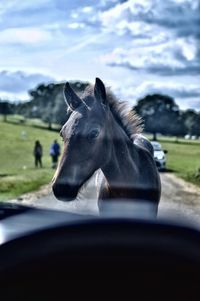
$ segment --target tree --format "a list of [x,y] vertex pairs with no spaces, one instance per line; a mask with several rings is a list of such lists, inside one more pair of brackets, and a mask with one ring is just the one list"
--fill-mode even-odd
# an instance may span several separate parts
[[39,118],[48,123],[49,130],[50,129],[52,128],[53,117],[52,116],[54,98],[55,98],[57,92],[57,88],[58,84],[54,84],[52,83],[47,85],[43,84],[39,84],[35,89],[29,91],[29,95],[31,96],[31,100],[27,103],[26,107],[22,106],[23,113],[26,117],[33,118]]
[[152,95],[148,95],[141,99],[139,99],[137,104],[133,109],[143,118],[146,131],[153,134],[153,139],[156,140],[157,138],[157,133],[173,135],[178,135],[182,134],[182,121],[181,116],[178,105],[175,102],[173,98],[166,95],[158,94],[154,94]]
[[195,110],[189,109],[185,111],[182,116],[183,122],[185,126],[187,133],[187,134],[192,135],[200,136],[200,113],[197,113]]
[[[41,84],[34,90],[28,91],[32,98],[31,103],[32,111],[29,111],[30,117],[37,117],[48,123],[49,130],[51,128],[53,122],[62,125],[66,122],[67,116],[67,110],[63,95],[64,83],[60,83],[56,84],[50,83],[52,84],[45,85]],[[76,81],[70,82],[70,84],[76,93],[80,93],[83,92],[89,83],[85,82]],[[38,109],[33,112],[34,105]]]
[[[56,123],[62,125],[66,122],[67,118],[67,108],[64,99],[63,93],[64,83],[59,83],[55,84],[51,83],[46,85],[44,84],[39,84],[36,88],[29,91],[29,96],[30,94],[31,100],[23,104],[18,105],[17,112],[19,112],[25,116],[29,118],[39,118],[48,123],[49,130],[52,128],[52,123]],[[89,84],[88,82],[73,81],[69,83],[77,94],[81,94]]]

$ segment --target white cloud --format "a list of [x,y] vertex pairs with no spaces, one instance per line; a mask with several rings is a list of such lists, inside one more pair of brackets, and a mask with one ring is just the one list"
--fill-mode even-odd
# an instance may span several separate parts
[[198,53],[198,46],[195,40],[191,37],[185,39],[183,38],[181,38],[177,40],[177,45],[181,46],[180,47],[180,50],[182,54],[186,59],[187,61],[191,61],[195,59],[197,57]]
[[140,41],[139,44],[137,40],[129,43],[129,48],[125,47],[121,48],[115,48],[112,52],[101,56],[101,61],[111,66],[119,66],[134,70],[141,70],[152,73],[157,73],[161,75],[173,75],[173,76],[177,74],[182,75],[189,73],[196,74],[200,73],[200,65],[197,59],[198,53],[198,46],[195,41],[193,37],[183,38],[171,38],[163,39],[163,35],[157,36],[154,40],[149,42],[144,40]]
[[24,92],[14,93],[16,92],[8,92],[0,91],[0,100],[11,101],[9,102],[14,102],[21,101],[19,102],[27,101],[31,98],[30,97],[26,91]]
[[50,77],[46,75],[37,73],[28,74],[20,71],[10,72],[4,70],[0,72],[0,98],[5,98],[13,100],[17,99],[21,99],[19,98],[22,97],[27,99],[27,91],[31,89],[34,89],[38,84],[43,83],[48,83],[53,81],[54,80]]
[[77,19],[79,17],[79,13],[77,12],[72,12],[71,15],[72,18]]
[[12,0],[1,0],[0,5],[0,15],[12,10],[16,12],[17,11],[21,11],[31,9],[38,9],[36,8],[41,7],[45,5],[46,5],[50,6],[52,1],[50,0],[38,0],[30,1]]
[[[100,30],[105,34],[112,36],[113,49],[109,53],[105,53],[100,57],[100,61],[109,65],[122,67],[133,70],[138,69],[145,72],[156,73],[159,75],[183,75],[187,73],[196,74],[200,73],[199,46],[199,28],[200,16],[199,14],[200,4],[199,0],[167,0],[163,1],[155,0],[128,0],[123,2],[113,1],[112,6],[106,9],[94,11],[85,18],[78,9],[80,21],[76,23],[76,28],[82,27],[85,21],[85,27],[98,27],[98,31]],[[119,42],[117,48],[115,49],[117,42],[113,43],[117,38]],[[119,44],[124,45],[119,48]]]
[[0,32],[0,44],[4,45],[5,44],[38,44],[47,42],[51,40],[52,38],[51,33],[48,31],[43,29],[27,27],[28,28],[12,28],[6,29]]
[[[153,5],[152,1],[144,0],[143,1],[137,0],[130,0],[123,3],[118,3],[117,5],[106,11],[104,11],[99,15],[99,19],[100,19],[103,26],[107,28],[111,28],[109,29],[114,32],[116,27],[117,26],[119,22],[127,21],[126,25],[128,28],[130,23],[136,22],[139,20],[138,16],[141,14],[146,14],[151,10]],[[140,19],[142,22],[141,17]]]
[[69,27],[67,28],[73,29],[84,28],[85,26],[85,24],[83,23],[82,23],[75,22],[71,23],[67,25]]
[[82,8],[82,12],[87,14],[88,13],[92,12],[93,11],[93,7],[89,6],[84,7]]
[[170,41],[170,42],[161,44],[156,47],[148,46],[145,52],[142,46],[137,46],[131,45],[130,49],[123,48],[119,48],[115,49],[109,54],[101,57],[103,61],[108,64],[122,65],[127,63],[133,68],[146,68],[157,65],[162,65],[163,67],[170,64],[173,67],[182,66],[182,62],[175,57],[174,52],[179,51],[179,44],[175,42]]
[[[30,1],[12,0],[8,1],[2,0],[0,4],[0,14],[3,18],[0,22],[0,28],[4,29],[0,34],[0,55],[3,63],[1,66],[6,70],[26,70],[27,72],[51,74],[58,79],[67,77],[83,80],[93,78],[100,75],[115,87],[117,92],[122,98],[132,101],[141,93],[147,91],[155,91],[160,88],[167,93],[172,93],[177,97],[181,97],[190,107],[191,94],[193,89],[194,99],[192,103],[197,104],[199,90],[193,87],[183,89],[185,81],[184,77],[188,76],[187,83],[193,83],[200,72],[199,48],[199,0],[129,0],[125,1],[115,0],[84,1],[78,0],[71,1],[59,0],[40,0]],[[10,77],[11,83],[19,80]],[[12,93],[12,85],[10,85],[11,90],[4,93]],[[115,69],[110,66],[123,67]],[[178,87],[173,87],[174,81]],[[28,88],[24,84],[24,89]]]
[[120,99],[129,101],[131,105],[135,105],[137,102],[137,100],[149,94],[164,94],[170,96],[174,98],[176,103],[180,106],[181,109],[185,109],[191,106],[199,110],[200,110],[200,88],[198,84],[189,84],[185,85],[184,83],[178,82],[150,81],[146,81],[142,82],[139,86],[135,86],[132,82],[128,82],[123,85],[116,86],[114,90]]
[[158,93],[166,94],[172,96],[170,97],[193,98],[197,97],[200,98],[200,87],[194,84],[189,84],[186,86],[182,83],[172,82],[168,82],[166,83],[157,81],[159,82],[146,82],[141,84],[135,91],[138,97],[142,97],[147,94]]

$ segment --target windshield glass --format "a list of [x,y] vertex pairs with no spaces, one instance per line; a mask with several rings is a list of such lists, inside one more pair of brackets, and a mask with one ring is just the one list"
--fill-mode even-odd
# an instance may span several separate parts
[[152,144],[154,151],[161,151],[161,145],[157,143],[153,143],[152,141]]
[[[131,202],[153,204],[153,214],[161,217],[172,211],[194,220],[200,216],[200,108],[199,71],[200,64],[198,47],[199,43],[199,35],[196,21],[199,17],[199,1],[135,1],[131,0],[73,1],[50,0],[40,1],[4,1],[0,2],[0,61],[0,202],[15,203],[30,206],[98,215],[103,207],[101,200],[120,200],[120,204],[127,201]],[[162,148],[166,154],[154,157],[153,150],[159,152]]]

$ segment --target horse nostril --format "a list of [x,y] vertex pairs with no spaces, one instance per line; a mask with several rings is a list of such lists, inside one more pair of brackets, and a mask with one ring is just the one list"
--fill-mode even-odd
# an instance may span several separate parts
[[58,200],[65,201],[70,201],[76,198],[77,193],[77,189],[75,189],[75,187],[67,185],[54,183],[52,186],[52,189],[55,196]]
[[52,186],[52,189],[54,194],[56,198],[61,199],[63,198],[65,194],[64,191],[64,185],[54,183]]

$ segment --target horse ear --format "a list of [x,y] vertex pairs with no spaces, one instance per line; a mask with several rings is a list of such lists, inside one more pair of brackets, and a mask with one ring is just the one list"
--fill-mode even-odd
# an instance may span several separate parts
[[106,90],[103,82],[98,78],[96,78],[96,80],[94,88],[94,92],[95,98],[99,101],[101,101],[105,106],[107,102],[106,99]]
[[82,101],[81,100],[73,90],[70,86],[68,82],[67,82],[64,87],[64,97],[66,102],[72,110],[74,110],[80,105]]

